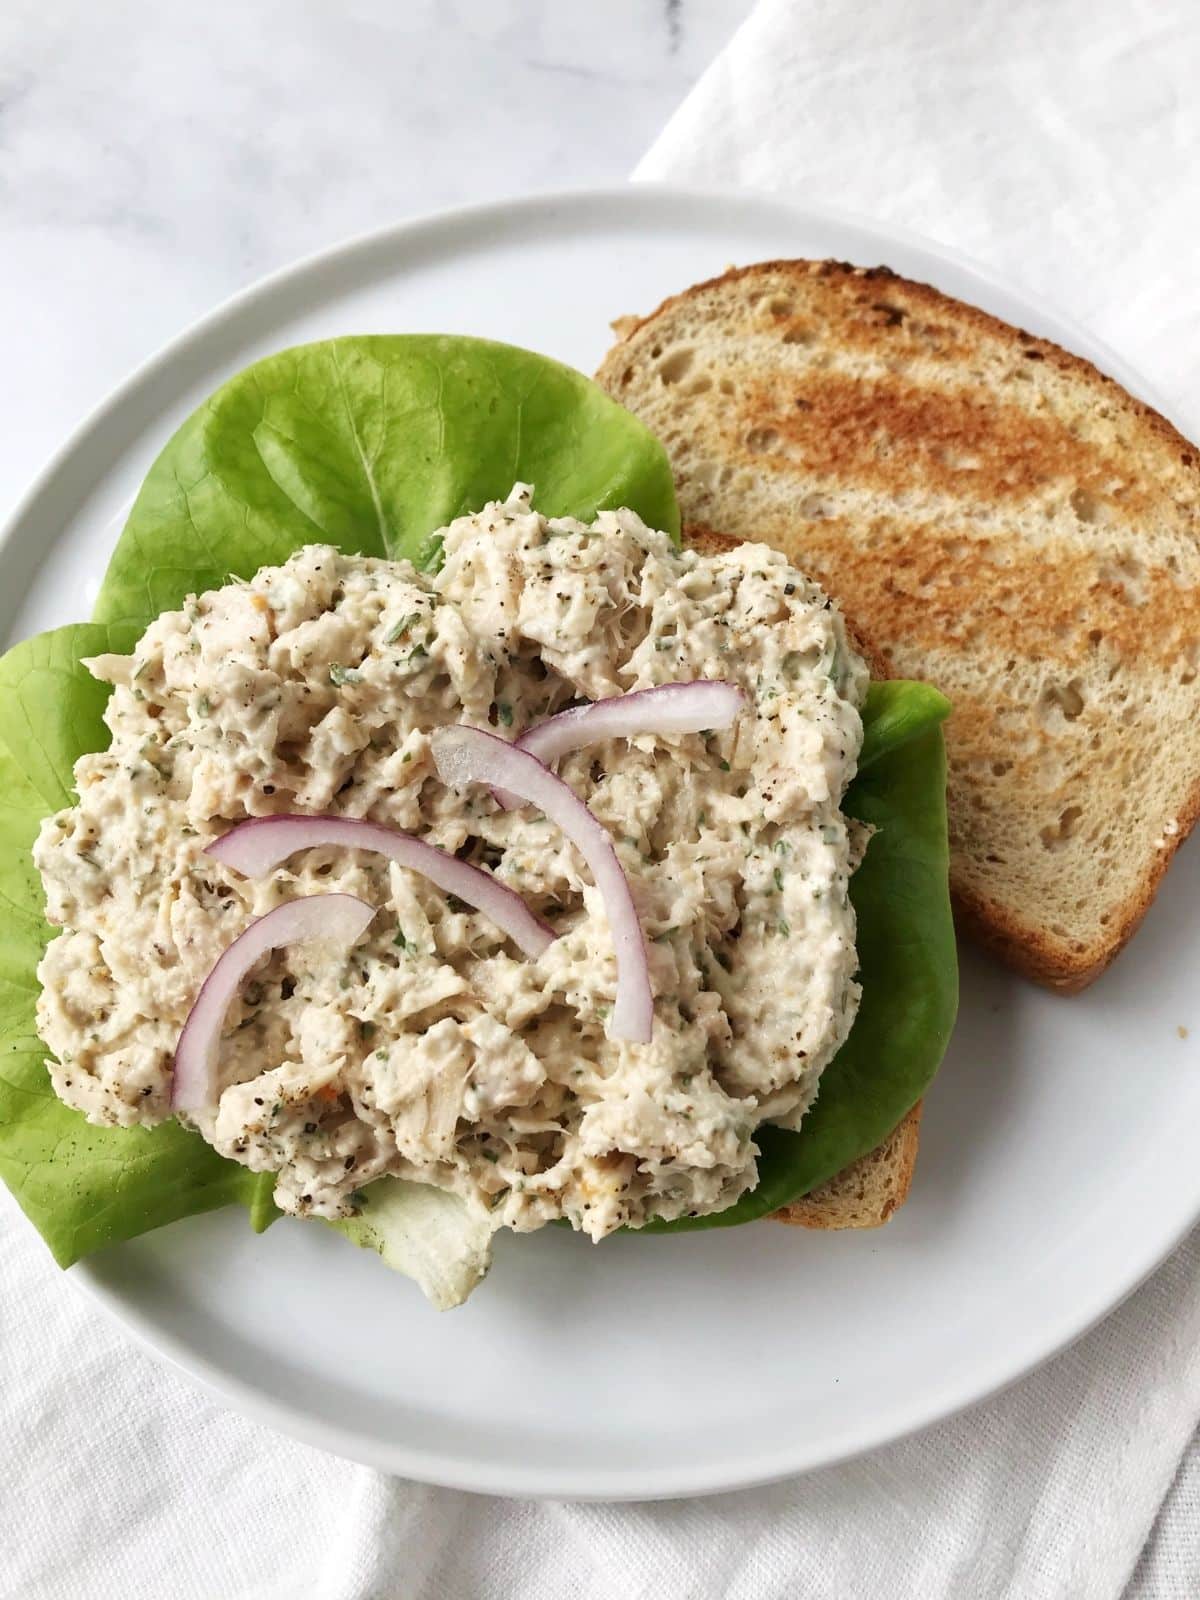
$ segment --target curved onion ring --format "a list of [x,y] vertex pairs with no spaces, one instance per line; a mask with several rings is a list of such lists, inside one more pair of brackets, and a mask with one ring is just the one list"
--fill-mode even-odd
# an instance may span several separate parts
[[215,1072],[223,1021],[245,975],[266,953],[285,946],[317,940],[326,940],[348,946],[356,942],[376,914],[374,908],[356,897],[344,894],[326,894],[305,897],[284,903],[250,924],[219,958],[202,985],[181,1032],[175,1054],[170,1100],[174,1110],[195,1111],[211,1106],[215,1099]]
[[653,1003],[645,942],[628,881],[605,828],[570,788],[532,755],[516,745],[480,729],[460,726],[439,728],[430,739],[435,762],[443,782],[458,789],[477,782],[508,791],[541,810],[581,851],[604,902],[616,955],[617,979],[615,1002],[608,1029],[609,1038],[644,1044],[650,1040],[653,1021]]
[[250,877],[262,877],[299,849],[331,844],[376,852],[423,876],[444,891],[454,895],[489,916],[529,957],[537,958],[557,936],[554,930],[531,911],[522,898],[489,874],[406,832],[362,819],[329,815],[282,814],[245,820],[207,847],[206,854]]
[[[733,723],[744,701],[743,692],[733,683],[719,680],[700,680],[669,684],[615,696],[564,711],[527,730],[514,743],[546,765],[571,750],[614,738],[631,738],[644,734],[690,733],[727,728]],[[494,796],[502,807],[510,810],[521,802],[513,792],[499,789]]]

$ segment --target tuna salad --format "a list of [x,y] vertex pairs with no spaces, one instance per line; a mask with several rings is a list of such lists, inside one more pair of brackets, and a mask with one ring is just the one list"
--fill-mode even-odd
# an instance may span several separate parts
[[[282,1211],[331,1218],[354,1215],[370,1182],[387,1174],[454,1192],[493,1227],[532,1230],[561,1217],[596,1240],[622,1226],[723,1210],[757,1182],[755,1131],[763,1122],[796,1129],[857,1013],[855,922],[847,891],[857,846],[840,806],[860,751],[867,672],[826,596],[762,544],[711,554],[678,548],[628,510],[602,512],[592,524],[541,516],[524,485],[439,532],[437,572],[311,545],[281,565],[198,596],[152,623],[131,654],[90,660],[93,676],[114,686],[106,714],[112,745],[75,765],[79,803],[45,820],[34,852],[58,934],[40,964],[39,1025],[57,1095],[100,1125],[152,1124],[179,1114],[225,1157],[275,1177]],[[438,757],[443,730],[476,729],[509,744],[568,709],[669,685],[724,684],[738,690],[731,715],[687,733],[648,713],[646,732],[543,744],[539,758],[601,831],[635,915],[632,933],[578,841],[539,804]],[[278,816],[369,821],[375,833],[293,833],[265,871],[218,846],[239,824]],[[258,939],[224,989],[211,986],[235,943],[293,901],[330,896],[326,934]],[[216,1017],[205,1092],[180,1096],[181,1039],[204,1002]],[[646,982],[644,1036],[615,1025],[621,961],[632,961]],[[411,852],[389,853],[385,829],[442,852],[430,876]],[[361,924],[331,915],[352,899],[365,905]]]

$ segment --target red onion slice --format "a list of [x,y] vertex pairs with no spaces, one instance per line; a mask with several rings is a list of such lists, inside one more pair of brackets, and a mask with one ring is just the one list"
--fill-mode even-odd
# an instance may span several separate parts
[[175,1110],[196,1111],[211,1106],[215,1099],[215,1075],[221,1032],[228,1009],[248,971],[268,952],[289,945],[322,939],[349,947],[358,940],[375,915],[375,909],[356,897],[344,894],[306,896],[283,904],[251,923],[220,957],[204,981],[184,1025],[176,1047],[170,1102]]
[[604,901],[614,945],[617,967],[616,996],[607,1034],[613,1039],[645,1044],[651,1039],[653,1004],[645,942],[628,881],[605,828],[570,788],[526,750],[480,729],[458,726],[441,728],[432,735],[431,746],[439,775],[447,785],[461,789],[475,782],[504,789],[541,810],[580,850]]
[[432,881],[436,886],[480,910],[508,934],[526,955],[536,959],[557,936],[552,928],[532,912],[520,896],[487,873],[406,832],[361,819],[329,815],[282,814],[243,821],[206,848],[208,855],[250,877],[265,876],[297,850],[324,845],[338,845],[380,853]]
[[[659,686],[604,699],[592,704],[568,709],[527,730],[514,743],[546,764],[569,751],[613,738],[631,738],[644,734],[688,733],[725,729],[733,723],[744,701],[743,692],[734,683],[718,680],[700,680]],[[521,801],[510,791],[496,791],[495,798],[506,809],[511,809]]]

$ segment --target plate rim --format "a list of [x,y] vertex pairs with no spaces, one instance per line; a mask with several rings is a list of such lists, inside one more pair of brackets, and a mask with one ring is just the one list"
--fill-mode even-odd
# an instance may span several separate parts
[[[866,1419],[831,1446],[799,1435],[780,1447],[765,1446],[754,1460],[745,1455],[718,1477],[707,1462],[698,1468],[567,1468],[556,1476],[552,1467],[507,1463],[501,1478],[494,1467],[400,1439],[384,1445],[350,1428],[340,1428],[270,1395],[199,1353],[106,1283],[86,1259],[68,1270],[67,1280],[114,1319],[144,1348],[211,1395],[253,1419],[302,1442],[386,1472],[457,1489],[507,1496],[605,1501],[681,1498],[753,1487],[850,1460],[918,1433],[998,1395],[1073,1345],[1121,1305],[1178,1247],[1200,1219],[1200,1188],[1191,1213],[1127,1267],[1106,1279],[1103,1291],[1045,1324],[1009,1370],[974,1382],[965,1377],[907,1407],[902,1399]],[[753,205],[819,228],[849,228],[879,243],[914,250],[969,277],[1056,328],[1055,338],[1097,365],[1169,419],[1181,414],[1124,358],[1072,317],[1027,286],[916,230],[840,208],[809,204],[800,196],[746,188],[705,187],[638,180],[620,185],[563,187],[427,211],[360,233],[284,265],[228,296],[141,362],[78,423],[33,479],[0,529],[0,561],[5,559],[41,500],[109,418],[222,327],[297,281],[373,251],[402,250],[427,235],[466,224],[516,226],[527,216],[583,205],[618,209],[660,198],[707,208]]]

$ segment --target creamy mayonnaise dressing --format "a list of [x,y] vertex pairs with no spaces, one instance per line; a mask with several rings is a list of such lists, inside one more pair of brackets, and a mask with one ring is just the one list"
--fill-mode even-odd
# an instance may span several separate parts
[[[527,1231],[559,1216],[598,1239],[621,1225],[723,1209],[756,1182],[754,1130],[764,1120],[796,1128],[858,1008],[850,843],[839,803],[857,762],[867,673],[829,600],[775,552],[758,544],[711,556],[677,548],[627,510],[602,513],[592,525],[540,516],[519,484],[509,499],[448,526],[438,575],[318,546],[157,618],[130,656],[101,656],[89,666],[115,688],[106,713],[112,746],[76,764],[79,803],[45,822],[34,852],[59,934],[42,960],[39,1020],[57,1093],[99,1124],[153,1123],[168,1116],[173,1046],[207,971],[248,922],[290,897],[338,890],[380,908],[352,951],[312,944],[274,953],[251,975],[225,1021],[216,1109],[189,1118],[222,1155],[277,1176],[276,1199],[285,1211],[344,1217],[372,1178],[391,1173],[453,1190],[499,1225]],[[734,680],[747,692],[743,713],[726,733],[617,740],[564,757],[558,771],[611,833],[647,935],[656,1017],[648,1045],[606,1039],[616,968],[603,906],[574,848],[536,811],[503,812],[485,789],[457,794],[438,782],[428,740],[439,725],[464,721],[510,736],[575,701],[698,678]],[[406,829],[495,873],[561,934],[540,959],[527,961],[487,918],[377,855],[338,848],[306,849],[258,883],[216,865],[204,847],[241,818],[291,811],[337,812]]]

